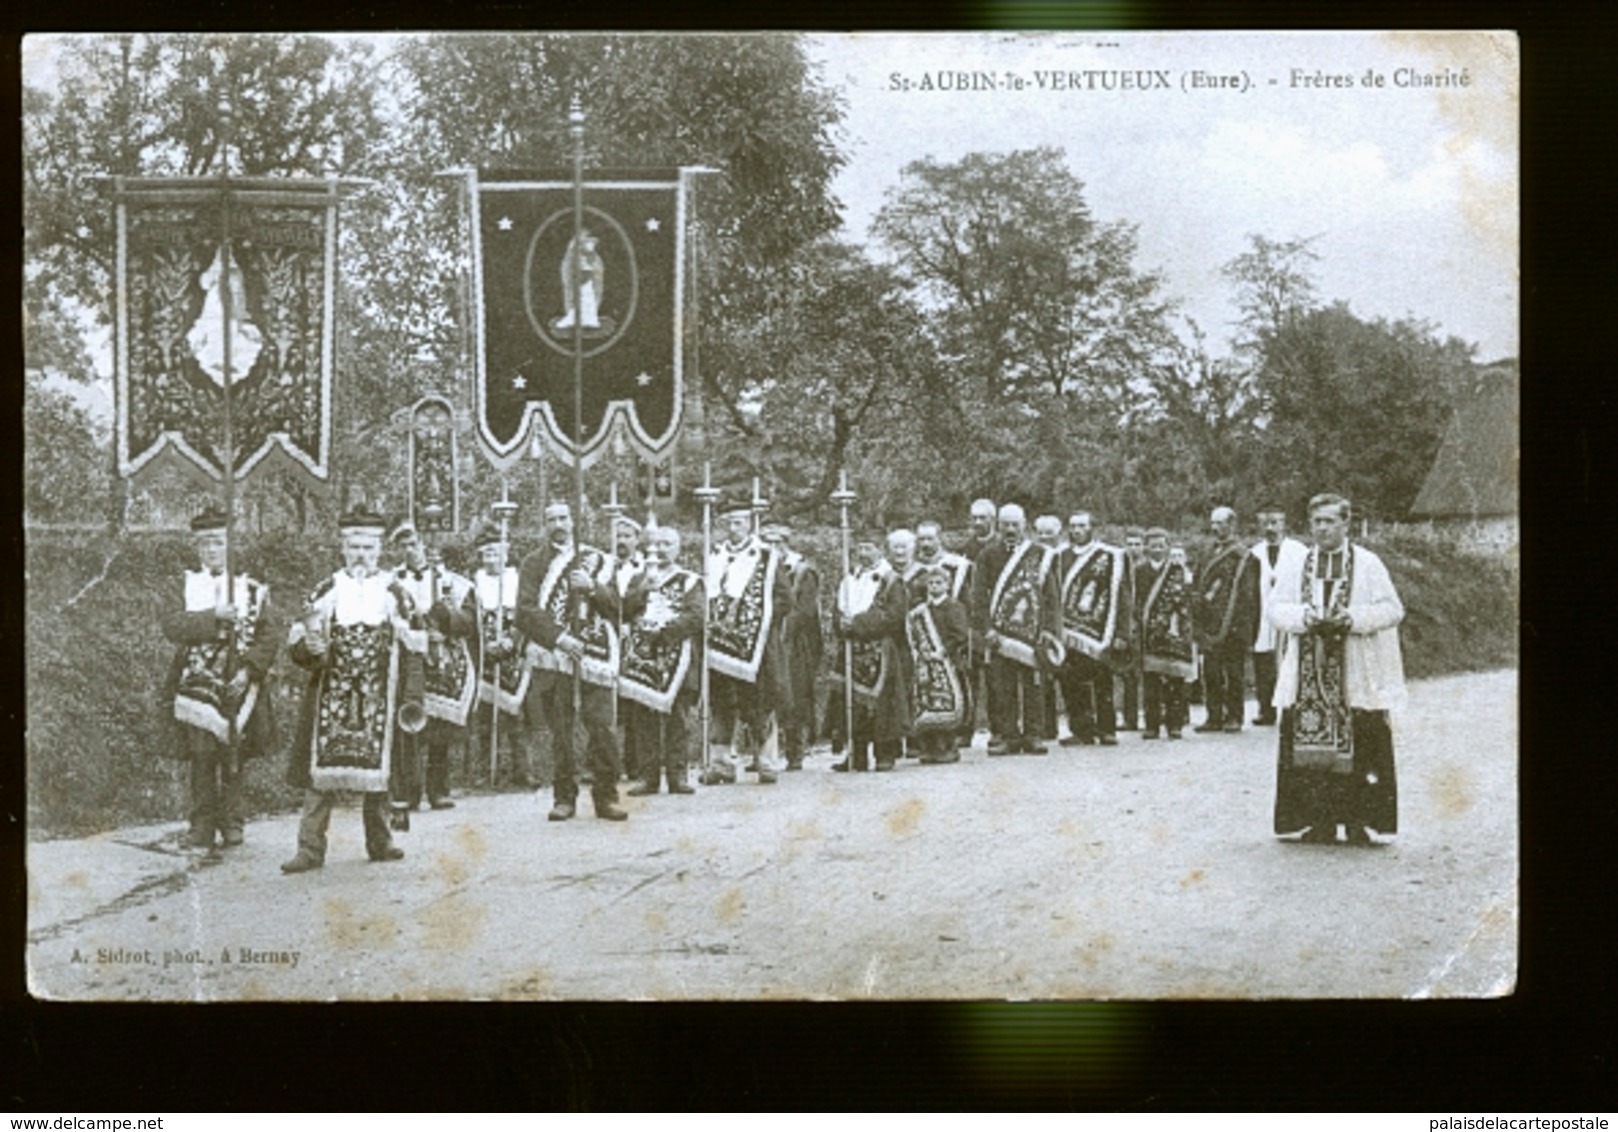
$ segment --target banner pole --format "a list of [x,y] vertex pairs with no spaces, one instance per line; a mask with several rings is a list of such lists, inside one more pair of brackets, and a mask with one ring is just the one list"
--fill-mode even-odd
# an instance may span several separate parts
[[702,643],[703,651],[700,678],[702,762],[704,772],[710,768],[711,702],[710,692],[711,682],[709,658],[711,609],[714,598],[710,566],[712,554],[712,517],[713,505],[720,493],[711,484],[711,464],[705,460],[703,485],[694,493],[703,506],[703,574],[705,583],[702,628]]
[[[234,538],[235,484],[232,394],[233,373],[231,332],[235,298],[230,276],[233,262],[231,212],[232,205],[228,163],[228,147],[232,124],[232,110],[228,100],[221,98],[218,107],[220,118],[219,173],[220,195],[220,240],[219,251],[221,300],[222,392],[223,427],[220,453],[226,528],[224,583],[225,600],[235,607],[235,569]],[[237,708],[228,691],[236,675],[236,654],[239,632],[234,618],[227,630],[224,671],[227,693],[220,699],[228,716],[227,762],[228,774],[233,778],[240,773],[240,740]]]
[[[571,99],[569,113],[569,132],[573,142],[573,236],[569,269],[569,288],[572,300],[574,429],[573,433],[575,556],[579,558],[584,532],[584,482],[582,458],[583,433],[582,420],[582,332],[583,328],[582,293],[583,253],[581,242],[583,223],[583,191],[582,176],[584,127],[585,117],[578,92],[574,90]],[[576,721],[581,707],[582,655],[575,659],[573,667],[573,713]],[[582,630],[587,611],[583,600],[574,602],[574,632]]]
[[[830,498],[840,509],[842,576],[839,586],[839,598],[844,588],[849,585],[851,560],[849,508],[855,502],[856,494],[847,487],[847,474],[846,467],[840,469],[839,489]],[[845,637],[843,642],[845,691],[844,719],[847,768],[852,771],[856,768],[855,752],[853,696],[854,692],[853,656],[852,641]],[[843,615],[840,608],[839,618]]]

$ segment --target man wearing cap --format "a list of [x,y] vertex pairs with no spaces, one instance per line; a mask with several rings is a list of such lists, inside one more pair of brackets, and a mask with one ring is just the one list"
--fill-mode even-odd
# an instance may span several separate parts
[[708,658],[715,747],[701,780],[705,786],[735,783],[739,764],[756,770],[760,784],[775,783],[786,762],[764,742],[773,704],[773,688],[776,682],[769,646],[792,599],[787,580],[780,568],[781,555],[754,534],[752,503],[739,501],[721,507],[719,516],[725,538],[710,554],[706,576],[709,605]]
[[287,777],[290,785],[305,788],[305,803],[299,827],[297,854],[281,866],[283,873],[301,873],[323,866],[331,811],[340,792],[361,793],[366,854],[373,861],[393,861],[405,855],[392,842],[387,818],[388,794],[395,748],[401,653],[426,654],[427,632],[412,627],[412,600],[391,574],[378,568],[385,526],[380,514],[354,507],[340,521],[344,568],[323,581],[309,596],[301,618],[292,625],[289,641],[291,659],[309,673]]
[[[277,651],[268,588],[245,574],[234,573],[226,590],[227,522],[224,511],[209,508],[190,523],[201,568],[185,572],[181,594],[160,621],[165,638],[177,647],[159,699],[164,708],[165,754],[190,761],[189,846],[212,849],[217,833],[226,848],[243,842],[242,759],[263,754],[276,744],[276,723],[266,684]],[[232,718],[236,740],[232,747]]]
[[489,749],[497,743],[506,753],[512,784],[524,790],[531,785],[530,745],[532,732],[539,726],[538,718],[531,718],[526,708],[532,677],[532,658],[516,618],[519,580],[517,567],[511,563],[510,547],[497,524],[488,522],[475,531],[473,540],[481,565],[472,580],[478,626],[477,641],[478,679],[476,726],[479,749],[489,758],[491,787],[496,786],[496,766],[502,751]]
[[[472,581],[444,566],[436,548],[430,548],[412,523],[398,525],[389,540],[403,561],[392,571],[397,584],[408,593],[429,640],[423,671],[425,727],[419,733],[400,737],[394,802],[413,811],[421,806],[424,784],[426,799],[432,810],[453,809],[449,785],[450,752],[453,745],[463,747],[469,714],[477,693],[477,675],[470,644],[478,635],[478,619]],[[423,752],[425,756],[425,785],[423,781]]]
[[631,580],[621,613],[624,619],[623,658],[619,688],[626,739],[640,753],[640,780],[627,791],[634,796],[656,795],[665,777],[670,795],[694,793],[687,779],[688,747],[688,718],[699,691],[702,625],[705,606],[703,578],[679,566],[680,534],[674,527],[649,524],[645,531],[648,542],[646,567]]
[[1245,718],[1245,674],[1247,654],[1254,639],[1260,614],[1259,576],[1256,561],[1238,538],[1235,511],[1222,505],[1211,512],[1210,526],[1214,541],[1196,571],[1196,603],[1193,615],[1203,662],[1206,720],[1196,730],[1241,732]]
[[1285,510],[1278,505],[1267,504],[1258,510],[1256,515],[1263,537],[1250,551],[1257,563],[1260,613],[1252,650],[1258,709],[1254,725],[1271,726],[1277,722],[1273,702],[1277,676],[1276,654],[1277,634],[1271,619],[1271,609],[1275,596],[1275,583],[1279,572],[1295,570],[1308,549],[1302,542],[1287,535]]
[[988,675],[991,728],[990,755],[1046,754],[1043,685],[1066,653],[1061,638],[1060,592],[1055,550],[1028,538],[1025,512],[1018,504],[1003,504],[997,516],[999,539],[977,559],[972,617],[974,626],[989,650]]
[[774,523],[763,525],[759,536],[778,553],[788,603],[772,642],[772,663],[776,676],[774,696],[787,771],[801,770],[807,736],[812,737],[817,675],[823,654],[819,575],[813,563],[790,545],[790,533],[784,524]]
[[546,543],[525,557],[520,567],[517,606],[517,627],[536,645],[538,660],[529,693],[529,718],[546,720],[551,732],[554,761],[553,806],[548,815],[550,822],[565,821],[575,816],[578,788],[576,722],[582,720],[586,733],[594,815],[608,821],[626,821],[628,814],[617,803],[621,764],[617,737],[613,728],[613,703],[620,662],[616,623],[622,609],[615,589],[597,583],[605,555],[598,549],[576,542],[571,506],[557,500],[544,509]]
[[[1138,637],[1132,637],[1128,651],[1120,660],[1115,683],[1116,699],[1122,706],[1118,731],[1137,731],[1141,729],[1140,700],[1142,669]],[[1132,610],[1137,607],[1140,594],[1138,579],[1140,566],[1145,556],[1145,531],[1143,527],[1130,525],[1124,529],[1123,546],[1129,565],[1131,592],[1130,604]]]
[[[873,532],[858,535],[853,546],[856,559],[851,574],[843,579],[838,589],[834,633],[838,640],[851,641],[853,664],[853,733],[846,758],[833,766],[834,771],[866,771],[873,757],[876,771],[893,771],[910,728],[912,679],[905,619],[910,607],[907,591],[892,563],[897,548],[902,559],[914,540],[909,531],[896,531],[888,537],[889,559],[883,559],[879,536]],[[845,652],[835,672],[838,719],[846,720],[848,677]]]
[[1096,743],[1108,746],[1117,745],[1113,704],[1113,675],[1116,667],[1127,663],[1133,613],[1133,584],[1129,558],[1121,548],[1110,546],[1095,538],[1092,517],[1086,510],[1070,515],[1068,527],[1069,543],[1060,557],[1064,641],[1068,658],[1060,671],[1070,733],[1062,742],[1066,746]]

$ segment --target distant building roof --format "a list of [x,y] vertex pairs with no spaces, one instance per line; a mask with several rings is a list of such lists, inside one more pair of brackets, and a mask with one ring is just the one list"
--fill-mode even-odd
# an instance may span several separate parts
[[1425,518],[1480,518],[1518,514],[1519,433],[1518,383],[1515,365],[1490,368],[1489,380],[1481,393],[1457,410],[1411,511],[1414,516]]

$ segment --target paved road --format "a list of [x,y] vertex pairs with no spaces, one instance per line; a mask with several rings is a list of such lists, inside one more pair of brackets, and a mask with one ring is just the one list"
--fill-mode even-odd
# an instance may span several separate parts
[[296,817],[287,814],[250,823],[247,844],[213,865],[178,850],[175,824],[29,847],[30,980],[38,995],[72,999],[770,998],[1363,997],[1484,996],[1510,992],[1515,979],[1517,919],[1516,672],[1504,671],[1417,683],[1396,731],[1402,833],[1389,845],[1367,849],[1286,844],[1269,836],[1276,738],[1273,728],[1152,743],[1124,734],[1120,746],[990,760],[979,746],[953,767],[902,766],[895,774],[833,775],[823,753],[775,786],[716,787],[685,798],[628,799],[630,822],[545,823],[548,798],[512,794],[464,797],[455,811],[416,815],[401,863],[365,862],[357,807],[337,812],[326,868],[289,879],[276,866],[293,851]]

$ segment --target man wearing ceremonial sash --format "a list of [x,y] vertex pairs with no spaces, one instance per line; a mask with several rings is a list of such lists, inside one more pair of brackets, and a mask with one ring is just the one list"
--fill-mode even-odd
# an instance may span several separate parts
[[1115,668],[1127,664],[1133,615],[1133,582],[1129,559],[1123,550],[1096,540],[1091,515],[1081,510],[1070,516],[1068,527],[1070,542],[1061,555],[1063,629],[1068,658],[1061,671],[1070,733],[1063,741],[1064,746],[1088,744],[1117,745],[1112,689]]
[[1252,649],[1254,676],[1257,695],[1258,712],[1253,722],[1264,727],[1276,723],[1273,699],[1277,677],[1276,654],[1278,636],[1271,619],[1277,574],[1284,569],[1294,569],[1308,549],[1302,542],[1286,535],[1286,518],[1284,509],[1270,503],[1256,513],[1264,537],[1250,551],[1257,563],[1260,600],[1260,614]]
[[[165,753],[190,761],[189,845],[211,849],[217,832],[224,847],[243,843],[242,758],[259,755],[276,745],[276,723],[266,684],[277,650],[267,586],[236,572],[226,593],[227,517],[223,511],[208,509],[191,521],[201,569],[185,573],[181,600],[162,616],[161,629],[176,650],[159,699],[164,709]],[[231,715],[235,715],[236,751],[231,752]]]
[[976,733],[978,711],[981,704],[987,719],[992,722],[994,711],[987,673],[990,652],[978,628],[977,593],[978,564],[985,551],[998,543],[996,536],[996,505],[990,500],[982,497],[971,504],[969,515],[970,538],[962,553],[972,564],[971,575],[962,591],[960,598],[968,614],[969,636],[968,680],[970,697],[973,703],[972,715],[963,727],[964,746],[970,747]]
[[1369,832],[1397,833],[1397,798],[1394,751],[1388,713],[1403,706],[1405,691],[1398,628],[1405,611],[1385,566],[1375,554],[1348,540],[1350,505],[1341,496],[1325,494],[1310,499],[1309,516],[1315,547],[1278,569],[1270,615],[1280,636],[1277,685],[1272,704],[1282,712],[1273,831],[1280,836],[1302,831],[1305,842],[1336,842],[1340,823],[1350,844],[1372,844]]
[[680,534],[670,526],[648,527],[648,558],[643,571],[630,581],[623,607],[622,673],[619,686],[626,742],[639,751],[641,780],[627,791],[635,797],[656,794],[665,775],[670,795],[694,793],[687,779],[688,717],[699,691],[700,649],[705,602],[703,578],[679,566]]
[[1237,537],[1235,511],[1223,506],[1213,509],[1209,521],[1215,541],[1197,571],[1194,622],[1203,659],[1206,720],[1196,730],[1238,732],[1243,730],[1246,657],[1256,632],[1260,609],[1259,582],[1256,563]]
[[1164,726],[1170,739],[1180,739],[1187,720],[1186,681],[1195,677],[1197,661],[1192,622],[1192,602],[1183,565],[1170,557],[1167,531],[1155,527],[1145,533],[1145,554],[1136,577],[1139,606],[1137,633],[1141,644],[1145,717],[1144,739],[1158,739]]
[[787,771],[802,770],[806,738],[814,727],[816,680],[823,652],[819,574],[813,563],[790,546],[788,529],[782,524],[768,524],[761,529],[760,537],[780,554],[780,570],[788,600],[772,643],[772,663],[776,674],[775,695],[777,719]]
[[510,547],[497,524],[486,523],[473,538],[480,557],[480,567],[473,579],[475,605],[478,624],[477,643],[478,678],[476,717],[479,748],[490,755],[491,775],[501,752],[488,752],[489,745],[498,742],[508,754],[513,785],[525,789],[531,786],[530,735],[540,722],[525,710],[532,678],[533,658],[517,621],[519,575],[517,567],[511,564]]
[[[391,541],[404,560],[392,571],[397,584],[408,594],[428,636],[422,705],[426,718],[425,728],[418,734],[401,737],[395,803],[415,811],[421,805],[424,785],[428,805],[435,810],[453,809],[449,786],[450,747],[464,745],[466,727],[477,692],[477,672],[469,643],[478,636],[478,618],[472,580],[445,568],[409,521],[395,528]],[[425,784],[423,780],[422,747],[425,751]]]
[[976,562],[972,623],[990,652],[988,679],[992,737],[988,748],[991,755],[1047,753],[1041,738],[1045,731],[1043,685],[1049,670],[1065,650],[1060,637],[1060,593],[1055,550],[1027,539],[1026,516],[1019,504],[1002,505],[998,515],[999,541],[985,550]]
[[[909,646],[906,637],[907,591],[890,562],[884,559],[875,533],[855,541],[856,567],[839,585],[834,626],[835,638],[853,643],[853,731],[845,758],[833,766],[833,771],[867,771],[874,755],[875,771],[892,771],[902,751],[904,738],[910,729],[912,681]],[[838,718],[847,718],[842,697],[848,694],[846,675],[839,664],[835,674]],[[903,544],[909,532],[897,532],[889,538],[890,554],[896,542]]]
[[705,786],[735,783],[739,763],[757,771],[760,784],[775,783],[785,764],[778,754],[763,746],[773,702],[772,689],[776,679],[768,645],[791,601],[787,578],[780,572],[780,556],[753,533],[751,504],[742,502],[723,508],[720,516],[727,538],[713,549],[707,564],[708,630],[711,705],[716,747],[701,780]]
[[340,792],[361,793],[366,853],[372,861],[398,860],[404,852],[392,844],[386,813],[395,747],[401,653],[426,654],[427,634],[410,626],[414,611],[409,596],[391,574],[377,569],[385,526],[380,516],[356,507],[340,520],[344,568],[322,582],[309,597],[302,618],[293,624],[289,636],[290,656],[309,673],[287,781],[306,790],[296,855],[280,866],[285,873],[302,873],[323,866],[331,811]]
[[912,606],[906,616],[906,636],[915,669],[911,747],[925,765],[959,762],[958,737],[968,701],[962,676],[969,637],[965,610],[951,594],[951,576],[940,566],[929,566],[922,569],[926,598]]
[[[640,574],[646,564],[646,556],[642,548],[644,532],[640,524],[626,515],[618,514],[611,519],[613,554],[604,558],[595,582],[615,592],[621,604],[633,579]],[[639,752],[626,725],[627,702],[620,690],[617,711],[620,728],[620,746],[624,772],[631,780],[640,776]],[[615,625],[621,643],[625,634],[622,622]]]
[[[1137,635],[1132,635],[1128,652],[1121,660],[1117,676],[1117,700],[1121,701],[1122,707],[1118,731],[1137,731],[1141,729],[1140,700],[1142,673],[1140,642]],[[1142,593],[1138,579],[1140,566],[1144,559],[1145,528],[1129,525],[1124,531],[1123,547],[1129,566],[1131,589],[1131,611],[1137,608]]]
[[572,511],[568,504],[554,501],[544,509],[547,543],[525,557],[520,568],[517,604],[517,626],[537,647],[537,666],[529,692],[529,718],[546,720],[551,732],[554,761],[553,805],[547,820],[564,821],[575,816],[577,796],[576,720],[582,719],[586,732],[593,807],[598,819],[624,821],[628,815],[618,804],[618,781],[621,771],[620,754],[613,726],[613,696],[621,661],[615,624],[621,612],[616,590],[596,583],[605,557],[601,551],[575,542]]
[[[1062,537],[1062,525],[1058,516],[1046,514],[1036,517],[1034,524],[1034,541],[1048,550],[1056,557],[1052,568],[1057,572],[1058,587],[1062,576],[1060,556],[1065,547]],[[1067,664],[1064,659],[1062,666],[1051,670],[1042,682],[1044,729],[1039,738],[1050,741],[1056,741],[1058,733],[1057,689],[1062,682],[1061,675]],[[1069,705],[1067,710],[1071,713],[1074,709]]]
[[948,597],[958,602],[964,602],[969,594],[972,561],[965,556],[944,550],[940,523],[933,520],[925,520],[915,527],[915,560],[919,567],[942,570],[948,584]]

